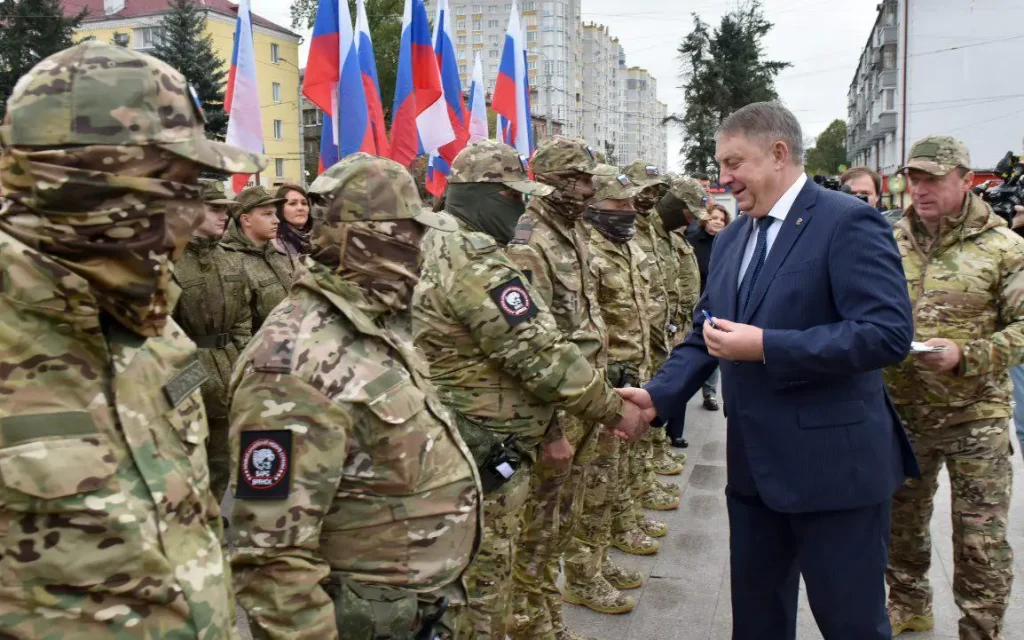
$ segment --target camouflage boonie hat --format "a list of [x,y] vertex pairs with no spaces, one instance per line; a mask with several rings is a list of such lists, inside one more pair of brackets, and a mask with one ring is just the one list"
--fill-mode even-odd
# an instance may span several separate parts
[[448,179],[449,184],[470,183],[499,183],[522,193],[535,196],[548,196],[554,191],[553,187],[535,182],[529,179],[526,165],[516,150],[508,145],[490,140],[483,140],[466,147],[454,159]]
[[907,163],[900,169],[900,173],[904,173],[909,169],[918,169],[937,176],[944,176],[959,167],[970,169],[970,156],[966,145],[961,141],[950,136],[942,135],[932,135],[919,140],[911,147]]
[[425,226],[448,232],[458,230],[458,223],[448,214],[434,212],[424,206],[418,192],[414,179],[406,169],[393,160],[356,153],[348,162],[340,163],[341,167],[334,175],[335,181],[331,193],[327,194],[332,200],[324,220],[325,225],[365,221],[388,221],[413,219]]
[[669,190],[676,198],[684,203],[691,213],[696,214],[702,213],[706,208],[708,201],[708,195],[706,191],[697,180],[686,176],[672,176],[669,180]]
[[661,185],[666,186],[670,186],[668,179],[662,175],[657,166],[641,161],[635,161],[628,166],[623,172],[643,188]]
[[582,139],[555,136],[544,141],[536,151],[531,162],[531,167],[535,174],[553,173],[573,170],[596,176],[601,175],[614,175],[618,170],[608,165],[599,165],[595,151]]
[[338,162],[328,168],[314,180],[307,190],[308,194],[316,195],[328,198],[332,197],[332,193],[339,183],[339,180],[346,166],[356,161],[361,161],[375,157],[364,152],[357,152],[343,158]]
[[42,60],[17,82],[9,99],[2,136],[5,143],[12,146],[47,147],[98,145],[156,146],[219,173],[256,174],[267,166],[267,158],[207,139],[204,130],[205,117],[198,97],[182,75],[164,62],[127,48],[91,40],[66,49]]
[[218,180],[200,180],[200,185],[202,189],[202,201],[206,204],[227,206],[236,205],[235,200],[228,198],[225,192],[223,183]]
[[594,202],[600,202],[606,200],[630,200],[640,193],[643,188],[626,175],[619,173],[616,167],[608,165],[600,165],[604,167],[609,167],[616,170],[616,175],[602,175],[595,178],[596,193],[594,197]]
[[271,194],[262,186],[253,186],[245,189],[238,195],[234,202],[237,207],[236,215],[247,213],[260,206],[273,205],[284,202],[287,198],[276,198]]

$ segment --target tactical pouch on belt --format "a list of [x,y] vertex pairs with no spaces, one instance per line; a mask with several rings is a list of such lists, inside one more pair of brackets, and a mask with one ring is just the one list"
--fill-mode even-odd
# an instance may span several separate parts
[[341,637],[347,640],[417,640],[421,622],[417,597],[415,593],[390,587],[364,585],[344,578],[333,572],[323,587],[334,602],[336,625]]
[[510,480],[520,465],[521,454],[517,446],[517,436],[513,434],[501,440],[500,435],[475,423],[461,414],[456,413],[456,421],[460,434],[473,456],[477,466],[484,492],[488,493],[497,489]]
[[501,440],[500,435],[470,420],[460,413],[455,412],[456,422],[459,433],[472,454],[476,464],[479,468],[487,458],[494,446],[500,444]]

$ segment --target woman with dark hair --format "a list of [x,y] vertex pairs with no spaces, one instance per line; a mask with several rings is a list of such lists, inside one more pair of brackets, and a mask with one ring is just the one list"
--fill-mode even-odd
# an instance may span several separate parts
[[310,215],[310,208],[306,192],[302,187],[292,184],[284,184],[276,191],[276,198],[284,198],[277,206],[277,216],[280,222],[276,242],[279,249],[293,255],[305,255],[310,253],[311,247],[310,239],[313,226],[313,221]]

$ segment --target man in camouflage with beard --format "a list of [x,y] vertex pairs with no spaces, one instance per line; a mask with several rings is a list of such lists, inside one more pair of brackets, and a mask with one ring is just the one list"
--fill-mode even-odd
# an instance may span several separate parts
[[[558,408],[587,422],[617,423],[630,412],[601,373],[587,362],[576,345],[566,340],[544,302],[537,297],[526,276],[511,263],[504,250],[523,211],[523,194],[539,197],[551,195],[553,187],[530,181],[516,149],[494,141],[481,141],[467,147],[455,158],[449,178],[445,211],[458,219],[459,229],[452,233],[431,230],[424,239],[424,269],[413,298],[413,326],[416,345],[425,355],[441,400],[451,409],[465,441],[473,452],[484,481],[484,533],[480,552],[464,575],[474,626],[472,639],[505,638],[511,607],[512,566],[521,531],[523,510],[528,499],[532,467]],[[513,477],[503,481],[487,463],[488,455],[508,436],[516,438],[510,447],[521,460]],[[550,457],[541,459],[541,465],[557,465]]]
[[265,158],[205,139],[202,108],[183,76],[163,62],[125,48],[90,40],[44,59],[18,82],[9,100],[0,153],[0,180],[4,197],[0,213],[0,413],[0,576],[0,635],[10,638],[106,639],[147,637],[174,640],[235,637],[235,610],[228,567],[221,550],[222,527],[218,502],[210,491],[206,449],[208,430],[200,388],[207,377],[193,344],[169,315],[180,292],[171,280],[171,261],[179,257],[204,214],[198,177],[202,169],[220,173],[256,173],[266,166]]

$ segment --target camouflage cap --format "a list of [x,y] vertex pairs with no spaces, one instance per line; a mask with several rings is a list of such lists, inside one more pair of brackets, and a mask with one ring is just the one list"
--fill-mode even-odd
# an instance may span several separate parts
[[670,184],[667,178],[663,176],[657,166],[641,161],[635,161],[628,166],[623,172],[643,188],[660,185],[669,186]]
[[971,168],[969,151],[963,142],[953,137],[945,135],[932,135],[919,140],[912,146],[908,155],[909,159],[900,172],[905,172],[909,169],[918,169],[937,176],[944,176],[960,166],[967,169]]
[[202,191],[201,198],[205,204],[228,206],[236,204],[235,200],[228,198],[225,192],[223,182],[216,180],[200,180],[200,184]]
[[448,179],[449,184],[468,183],[500,183],[519,192],[536,196],[548,196],[555,190],[551,186],[538,183],[529,179],[526,165],[516,150],[511,146],[491,140],[482,140],[464,148],[454,159]]
[[247,213],[260,206],[273,205],[284,202],[287,198],[277,198],[268,192],[265,187],[257,185],[243,190],[237,197],[234,202],[238,207],[236,215]]
[[595,151],[582,139],[555,136],[544,140],[536,151],[531,162],[531,167],[535,174],[541,174],[575,170],[592,175],[615,175],[616,169],[608,165],[599,165]]
[[[626,175],[618,173],[618,169],[612,166],[611,168],[616,170],[616,174],[612,175],[601,175],[595,178],[596,193],[594,197],[594,202],[600,202],[606,200],[630,200],[639,194],[644,189]],[[611,165],[600,165],[606,167]]]
[[676,198],[684,203],[691,213],[698,214],[703,212],[708,202],[708,195],[706,191],[696,179],[685,176],[671,176],[669,180],[669,190]]
[[307,193],[310,194],[329,198],[333,196],[333,192],[340,182],[340,177],[347,166],[356,161],[361,161],[375,157],[364,152],[357,152],[357,153],[346,156],[319,175],[307,189]]
[[3,137],[5,143],[13,146],[42,147],[101,145],[156,146],[219,173],[255,174],[267,166],[267,158],[225,144],[208,140],[204,131],[205,116],[195,92],[182,75],[164,62],[127,48],[91,40],[61,51],[42,60],[17,82],[8,101]]
[[365,154],[356,154],[348,159],[334,175],[336,180],[331,191],[328,195],[332,200],[324,220],[324,224],[333,224],[366,221],[390,221],[406,219],[413,219],[425,226],[445,231],[455,231],[459,226],[453,217],[443,213],[435,213],[423,205],[413,178],[405,168],[390,159],[376,157]]

